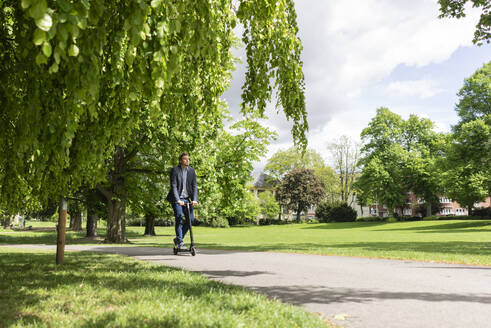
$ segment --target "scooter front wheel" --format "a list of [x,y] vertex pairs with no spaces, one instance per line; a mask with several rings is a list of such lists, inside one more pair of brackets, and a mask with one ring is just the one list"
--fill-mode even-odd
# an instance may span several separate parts
[[194,247],[191,247],[190,251],[192,256],[195,256],[196,255],[196,251]]

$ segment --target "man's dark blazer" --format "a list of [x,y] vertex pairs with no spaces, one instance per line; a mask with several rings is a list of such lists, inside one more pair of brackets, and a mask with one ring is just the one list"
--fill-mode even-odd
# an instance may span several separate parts
[[[178,165],[172,168],[170,175],[170,189],[168,194],[166,198],[169,202],[177,202],[180,198],[183,188],[183,181],[182,170]],[[194,169],[188,165],[187,169],[187,173],[186,186],[187,192],[191,201],[198,201],[198,195],[196,174]]]

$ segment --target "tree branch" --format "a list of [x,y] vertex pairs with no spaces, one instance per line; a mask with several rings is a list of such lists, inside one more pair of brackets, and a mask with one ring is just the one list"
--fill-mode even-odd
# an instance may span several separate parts
[[97,185],[96,188],[109,200],[116,196],[114,193],[109,190],[105,188],[101,185]]

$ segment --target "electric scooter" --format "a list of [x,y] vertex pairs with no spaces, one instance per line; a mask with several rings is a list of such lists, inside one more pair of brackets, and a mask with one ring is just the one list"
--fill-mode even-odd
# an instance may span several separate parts
[[189,249],[182,249],[180,248],[176,245],[174,245],[173,251],[174,255],[176,255],[181,252],[190,252],[192,256],[195,256],[196,254],[196,250],[194,246],[194,241],[192,229],[192,223],[190,219],[189,204],[189,202],[186,202],[186,206],[188,211],[188,214],[186,219],[189,225],[190,240],[191,240],[190,246]]

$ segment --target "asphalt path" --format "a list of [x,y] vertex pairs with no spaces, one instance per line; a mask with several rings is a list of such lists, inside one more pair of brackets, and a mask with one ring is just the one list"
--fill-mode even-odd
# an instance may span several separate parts
[[[315,312],[341,327],[356,328],[389,327],[491,327],[491,267],[485,267],[438,263],[299,254],[213,250],[198,250],[196,257],[184,252],[175,257],[170,248],[145,247],[66,245],[66,251],[93,251],[122,254],[142,260],[201,273],[212,279],[229,284],[239,285]],[[56,249],[55,245],[10,245],[14,247],[38,249]]]

